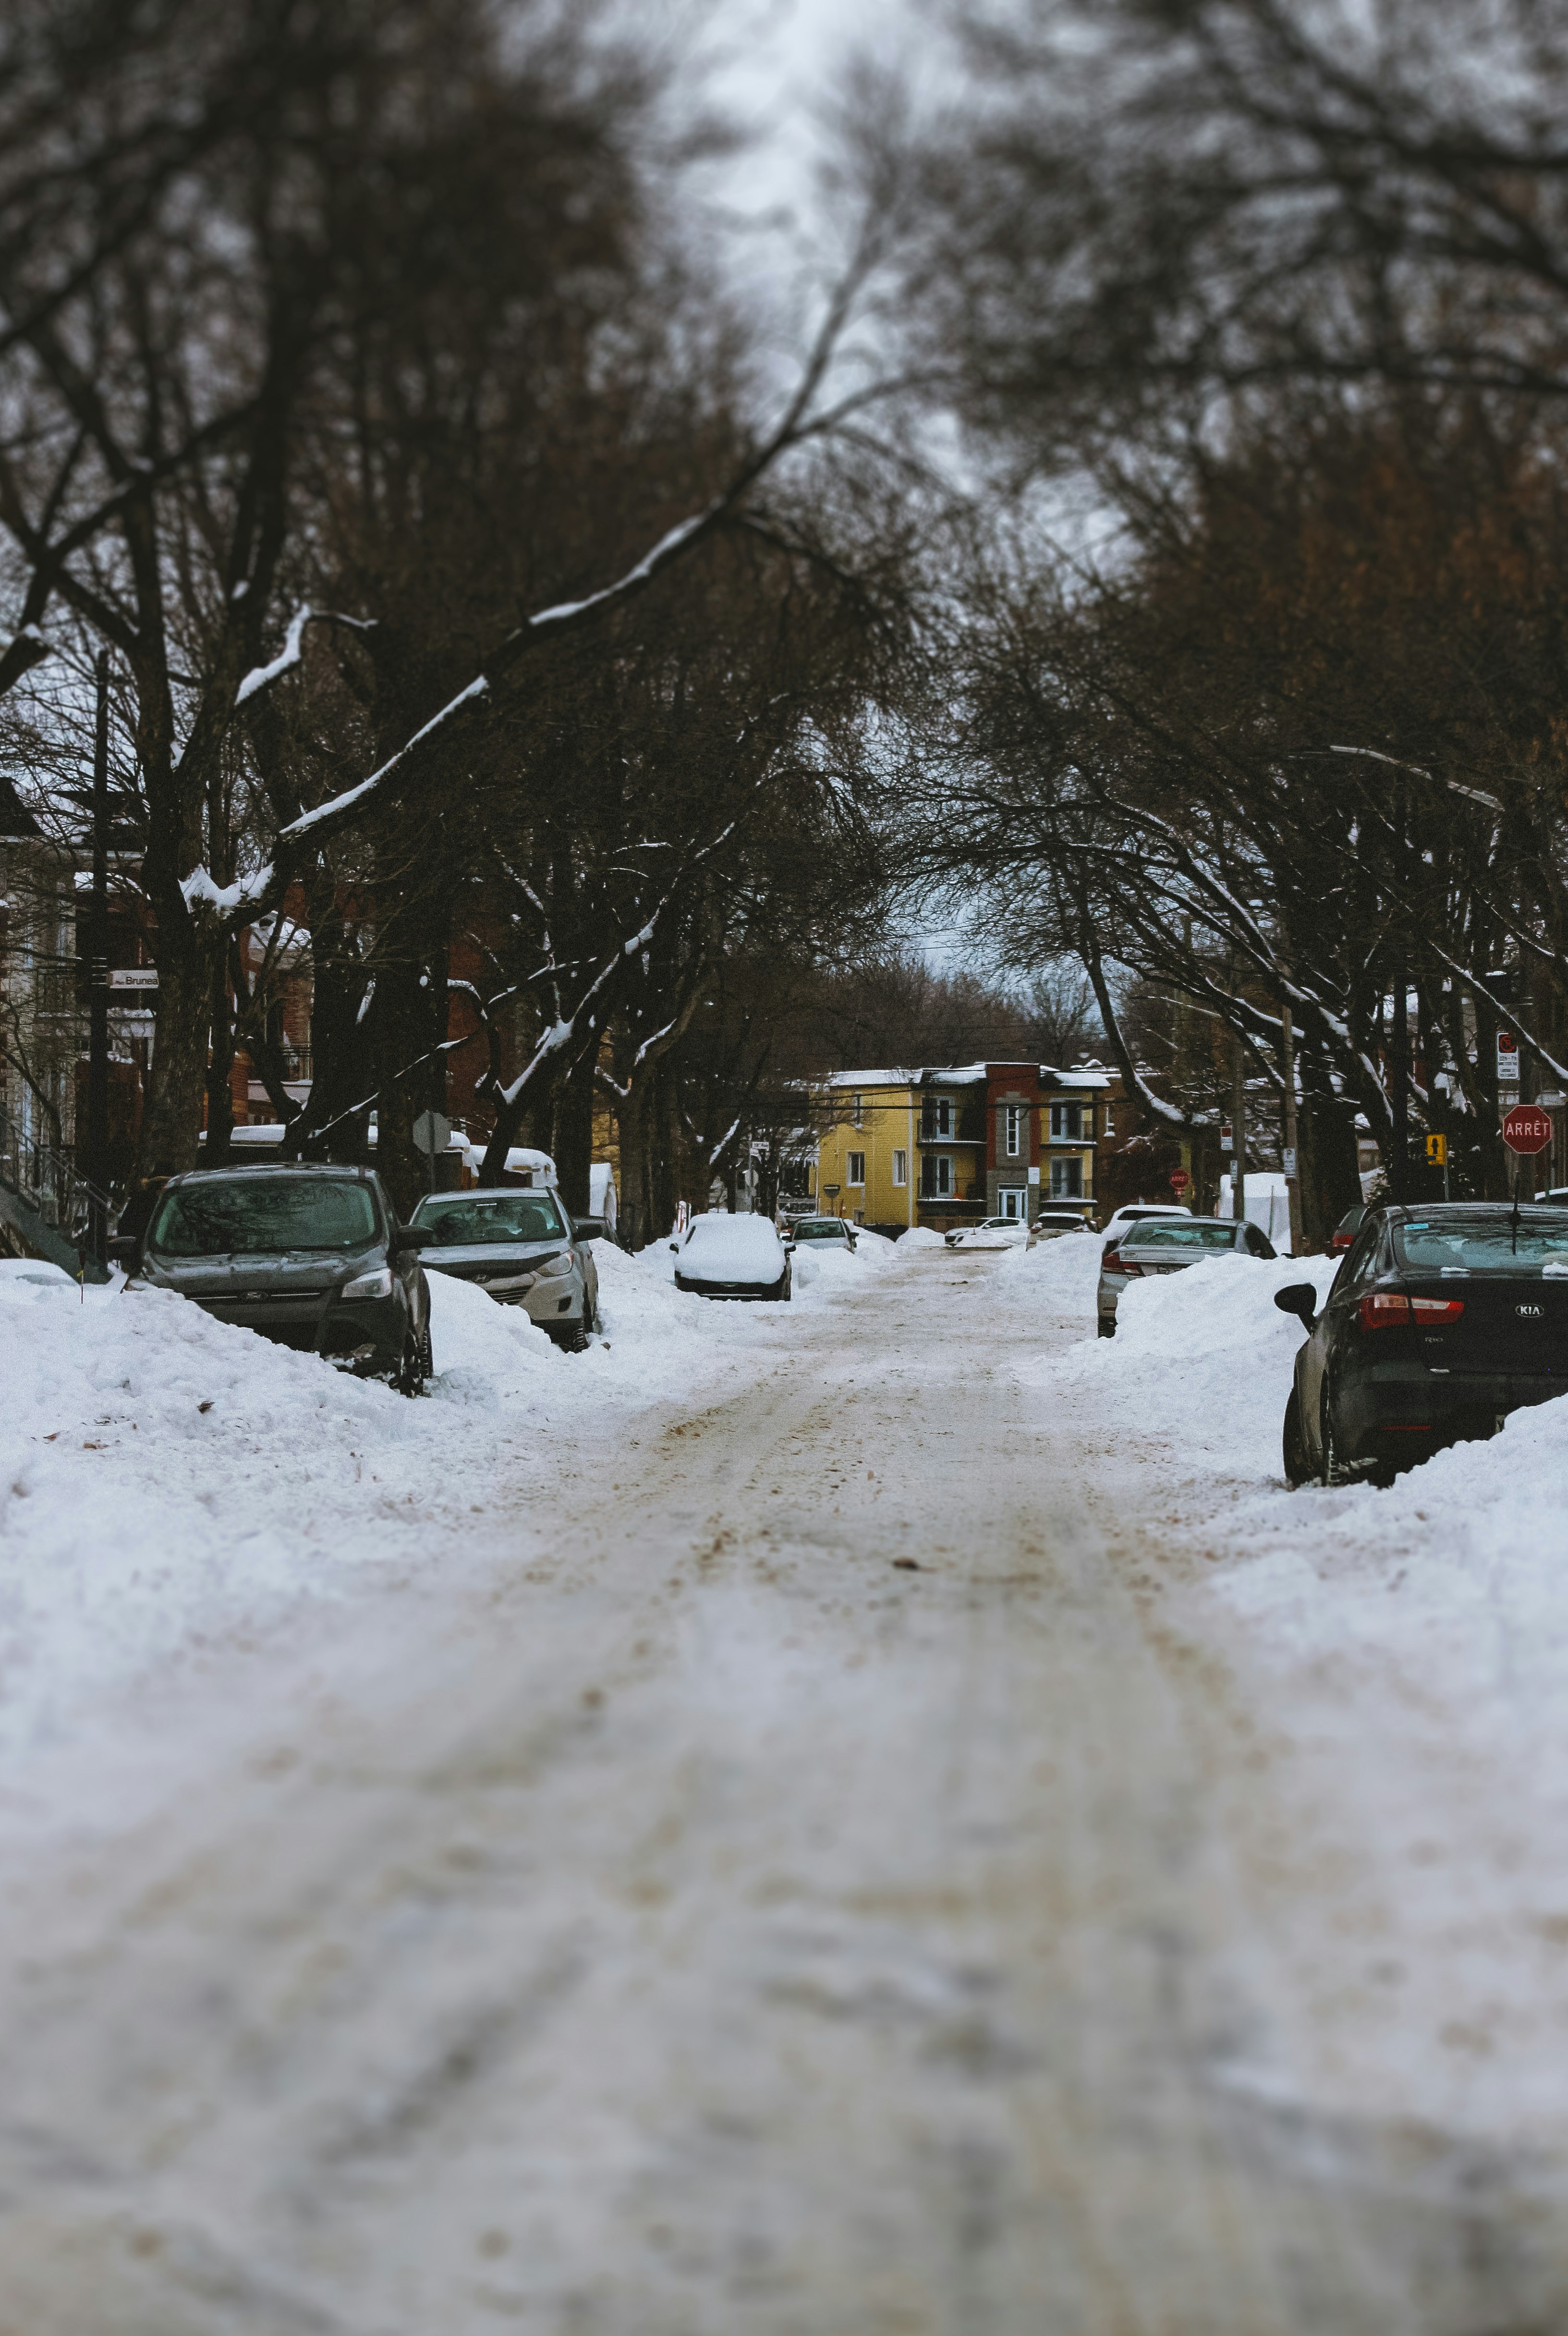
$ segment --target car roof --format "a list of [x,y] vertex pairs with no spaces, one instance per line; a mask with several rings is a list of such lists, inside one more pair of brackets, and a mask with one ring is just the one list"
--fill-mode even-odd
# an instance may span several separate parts
[[222,1179],[307,1175],[371,1183],[378,1182],[375,1170],[357,1163],[257,1161],[180,1172],[168,1179],[166,1189],[195,1180],[208,1181]]
[[421,1195],[418,1206],[422,1206],[426,1201],[467,1201],[503,1199],[535,1198],[544,1193],[559,1202],[559,1195],[556,1187],[541,1185],[530,1187],[515,1184],[493,1187],[477,1186],[460,1191],[433,1192]]
[[[1223,1225],[1228,1230],[1239,1230],[1250,1221],[1215,1215],[1199,1216],[1187,1212],[1181,1212],[1182,1216],[1186,1222],[1207,1225]],[[1253,1229],[1261,1231],[1261,1227]]]

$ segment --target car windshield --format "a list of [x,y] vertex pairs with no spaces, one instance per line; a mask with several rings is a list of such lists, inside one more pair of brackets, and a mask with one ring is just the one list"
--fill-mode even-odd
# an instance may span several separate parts
[[430,1235],[432,1245],[443,1247],[539,1241],[561,1237],[566,1231],[554,1198],[545,1192],[519,1192],[491,1196],[459,1195],[421,1200],[414,1212],[413,1223]]
[[793,1237],[799,1241],[841,1240],[847,1238],[842,1222],[836,1219],[818,1219],[799,1221],[792,1229]]
[[1236,1224],[1222,1222],[1190,1221],[1184,1222],[1154,1219],[1138,1223],[1126,1238],[1129,1245],[1143,1248],[1201,1250],[1218,1250],[1234,1247],[1238,1230]]
[[376,1211],[370,1188],[360,1180],[262,1173],[235,1177],[216,1175],[173,1185],[164,1193],[149,1231],[148,1246],[164,1256],[179,1258],[218,1254],[279,1254],[309,1251],[346,1251],[363,1248],[377,1236]]
[[1511,1212],[1462,1219],[1437,1214],[1393,1226],[1396,1262],[1411,1271],[1444,1274],[1534,1274],[1568,1275],[1568,1210],[1520,1212],[1516,1230]]

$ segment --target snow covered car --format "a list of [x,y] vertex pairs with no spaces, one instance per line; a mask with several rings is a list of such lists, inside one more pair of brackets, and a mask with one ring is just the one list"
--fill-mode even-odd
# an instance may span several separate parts
[[355,1166],[281,1163],[189,1172],[164,1185],[143,1236],[111,1242],[111,1252],[143,1282],[187,1297],[218,1319],[254,1330],[276,1343],[314,1354],[357,1376],[385,1377],[407,1396],[420,1395],[432,1368],[429,1292],[418,1255],[424,1235],[401,1224],[389,1195],[373,1172]]
[[49,1260],[32,1258],[0,1258],[0,1290],[17,1289],[31,1293],[35,1290],[44,1290],[55,1296],[65,1295],[77,1299],[81,1294],[75,1278]]
[[1283,1470],[1291,1485],[1390,1476],[1448,1443],[1490,1436],[1509,1412],[1561,1396],[1568,1387],[1568,1208],[1468,1202],[1369,1209],[1319,1313],[1312,1283],[1292,1284],[1275,1293],[1275,1306],[1299,1319],[1309,1334],[1297,1353],[1283,1426]]
[[1140,1220],[1126,1230],[1102,1254],[1097,1294],[1098,1330],[1102,1338],[1115,1336],[1118,1299],[1132,1280],[1185,1270],[1206,1256],[1233,1253],[1272,1261],[1278,1253],[1256,1226],[1229,1219],[1197,1218],[1184,1212],[1181,1223],[1167,1219]]
[[945,1245],[955,1250],[995,1249],[1026,1245],[1029,1231],[1027,1223],[1020,1218],[992,1217],[951,1230],[944,1235]]
[[769,1218],[760,1215],[714,1214],[695,1217],[683,1237],[669,1244],[678,1256],[673,1276],[676,1288],[713,1299],[786,1301],[791,1297],[791,1278],[789,1251]]
[[599,1281],[589,1242],[604,1236],[600,1220],[569,1218],[553,1189],[508,1186],[426,1195],[417,1205],[410,1223],[424,1237],[428,1270],[476,1284],[499,1303],[520,1306],[558,1344],[575,1350],[584,1347],[597,1323]]
[[787,1238],[791,1242],[828,1243],[853,1252],[857,1245],[857,1229],[851,1222],[834,1216],[811,1216],[795,1220],[788,1225]]
[[1146,1203],[1141,1202],[1123,1205],[1113,1212],[1102,1229],[1108,1248],[1115,1246],[1118,1239],[1128,1226],[1150,1218],[1187,1218],[1192,1212],[1186,1206],[1172,1203]]

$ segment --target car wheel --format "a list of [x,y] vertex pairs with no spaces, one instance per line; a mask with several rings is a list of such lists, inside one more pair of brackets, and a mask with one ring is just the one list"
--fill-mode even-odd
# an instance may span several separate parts
[[400,1394],[411,1398],[418,1397],[425,1392],[426,1372],[424,1342],[411,1332],[405,1340],[402,1362],[393,1384]]
[[1282,1465],[1287,1484],[1292,1489],[1300,1488],[1311,1480],[1312,1471],[1302,1436],[1299,1394],[1293,1386],[1285,1410],[1282,1435]]
[[1116,1323],[1114,1316],[1102,1316],[1098,1318],[1098,1336],[1102,1338],[1113,1338],[1116,1332]]
[[431,1329],[428,1321],[421,1337],[420,1348],[421,1369],[426,1382],[434,1376],[433,1349]]
[[1347,1479],[1333,1426],[1333,1412],[1331,1389],[1325,1384],[1321,1406],[1319,1482],[1326,1488],[1342,1484]]

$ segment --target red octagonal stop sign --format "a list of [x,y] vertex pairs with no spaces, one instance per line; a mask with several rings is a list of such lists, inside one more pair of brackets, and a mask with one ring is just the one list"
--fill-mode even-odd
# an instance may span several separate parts
[[1549,1114],[1536,1105],[1520,1105],[1510,1108],[1504,1115],[1500,1125],[1504,1142],[1517,1153],[1536,1154],[1546,1149],[1552,1139],[1552,1122]]

